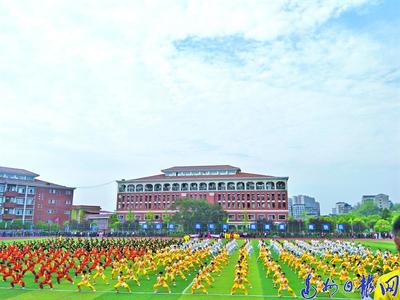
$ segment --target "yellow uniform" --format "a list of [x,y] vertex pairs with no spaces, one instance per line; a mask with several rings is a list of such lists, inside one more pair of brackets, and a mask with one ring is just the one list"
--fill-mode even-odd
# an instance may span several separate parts
[[154,293],[156,293],[158,292],[158,288],[162,287],[165,288],[171,293],[170,287],[169,286],[165,277],[160,274],[157,278],[157,282],[153,287]]
[[[399,299],[400,291],[400,289],[395,290],[400,284],[400,269],[396,270],[382,276],[378,279],[377,285],[375,288],[374,300],[392,300]],[[393,289],[393,291],[389,290]]]
[[89,288],[93,291],[95,291],[95,290],[94,286],[90,283],[90,278],[89,274],[83,274],[82,277],[81,281],[77,284],[77,287],[80,292],[81,290],[81,286],[85,286]]
[[129,292],[130,294],[131,292],[131,290],[129,286],[126,282],[127,278],[125,277],[121,274],[118,277],[118,281],[114,286],[115,290],[118,292],[120,287],[126,288]]

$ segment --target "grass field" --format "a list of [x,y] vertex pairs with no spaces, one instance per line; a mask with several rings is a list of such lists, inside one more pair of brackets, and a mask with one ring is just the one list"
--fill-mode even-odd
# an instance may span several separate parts
[[[142,286],[138,287],[132,282],[129,283],[132,289],[132,295],[123,290],[117,295],[113,289],[113,285],[116,281],[111,281],[111,285],[107,286],[99,279],[96,286],[97,292],[93,292],[86,290],[78,293],[75,286],[66,281],[62,281],[60,285],[54,282],[54,290],[51,290],[47,287],[43,290],[38,289],[38,284],[33,283],[33,277],[31,274],[26,276],[26,289],[22,290],[19,286],[14,289],[9,289],[9,278],[7,282],[0,282],[0,299],[39,299],[43,300],[52,299],[130,299],[140,300],[151,299],[169,299],[173,300],[180,299],[186,300],[199,299],[219,300],[230,299],[281,299],[277,297],[277,289],[273,288],[272,280],[265,277],[265,272],[261,262],[257,262],[258,252],[257,245],[258,241],[252,241],[255,250],[249,259],[250,272],[248,277],[254,287],[249,290],[249,296],[230,295],[230,289],[232,286],[234,275],[233,271],[239,251],[235,251],[230,258],[228,265],[223,268],[221,276],[215,276],[214,288],[207,287],[209,295],[199,294],[191,295],[190,284],[194,274],[188,277],[188,282],[177,277],[177,286],[171,286],[172,294],[163,293],[153,294],[152,287],[155,282],[156,275],[152,275],[150,280],[141,279]],[[297,276],[291,271],[289,267],[282,263],[282,269],[286,274],[292,288],[301,299],[300,291],[305,286],[303,281],[297,278]],[[362,243],[374,249],[378,249],[396,251],[392,241],[363,241]],[[341,286],[333,299],[360,299],[359,293],[344,293]],[[284,292],[283,298],[290,298],[289,294]],[[110,269],[106,273],[109,278]]]

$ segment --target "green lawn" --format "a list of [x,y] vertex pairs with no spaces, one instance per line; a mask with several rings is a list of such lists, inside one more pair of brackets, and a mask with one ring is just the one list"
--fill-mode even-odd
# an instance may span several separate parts
[[[176,287],[171,286],[172,294],[160,293],[155,295],[152,291],[152,287],[155,282],[156,275],[152,275],[150,281],[141,279],[142,287],[137,287],[133,282],[129,282],[132,289],[133,293],[129,294],[122,290],[120,294],[116,294],[112,286],[116,281],[111,281],[112,285],[108,286],[104,285],[101,280],[97,280],[96,293],[86,290],[78,293],[75,286],[64,280],[60,285],[54,282],[54,290],[51,290],[47,287],[43,290],[38,289],[38,284],[33,283],[33,276],[28,274],[25,280],[27,285],[25,291],[18,287],[14,289],[9,288],[9,279],[5,282],[0,282],[0,299],[39,299],[43,300],[50,299],[108,299],[130,299],[141,300],[150,299],[154,300],[159,299],[169,299],[173,300],[180,299],[186,300],[197,299],[223,300],[226,299],[281,299],[277,297],[277,290],[273,288],[272,280],[265,277],[265,272],[261,262],[257,262],[258,252],[257,245],[258,241],[253,241],[254,251],[249,260],[250,272],[248,277],[254,287],[249,290],[249,296],[231,296],[229,293],[233,282],[234,274],[233,270],[238,256],[238,251],[235,251],[229,260],[228,265],[223,268],[221,276],[215,276],[214,288],[207,287],[209,293],[208,297],[200,293],[197,295],[191,295],[190,283],[194,275],[188,276],[188,282],[178,278]],[[301,299],[300,291],[304,286],[304,282],[297,277],[286,264],[281,264],[282,268],[289,280],[291,286]],[[370,241],[362,243],[375,249],[379,248],[383,250],[388,249],[394,251],[395,249],[392,241]],[[359,294],[353,293],[350,294],[341,292],[342,286],[332,299],[359,299]],[[282,297],[286,298],[290,295],[284,292]],[[106,273],[109,279],[110,268]]]

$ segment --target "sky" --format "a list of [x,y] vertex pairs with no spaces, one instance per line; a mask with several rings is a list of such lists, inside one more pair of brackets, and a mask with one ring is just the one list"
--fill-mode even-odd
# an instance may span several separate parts
[[306,194],[320,200],[322,213],[330,213],[335,202],[344,201],[354,204],[365,194],[386,193],[395,202],[400,202],[400,3],[396,0],[262,1],[215,0],[211,1],[55,1],[0,1],[0,165],[27,169],[40,174],[42,179],[76,188],[74,203],[101,205],[103,209],[114,210],[116,201],[116,180],[159,174],[161,169],[177,165],[230,164],[249,172],[289,177],[289,195]]

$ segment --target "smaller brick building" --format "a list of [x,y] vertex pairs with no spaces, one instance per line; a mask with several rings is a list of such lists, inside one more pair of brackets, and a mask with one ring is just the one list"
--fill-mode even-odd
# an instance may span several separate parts
[[0,220],[5,221],[22,220],[23,223],[34,223],[41,221],[48,223],[57,223],[62,224],[66,221],[69,221],[72,209],[74,188],[64,186],[37,179],[39,175],[28,170],[0,166]]

